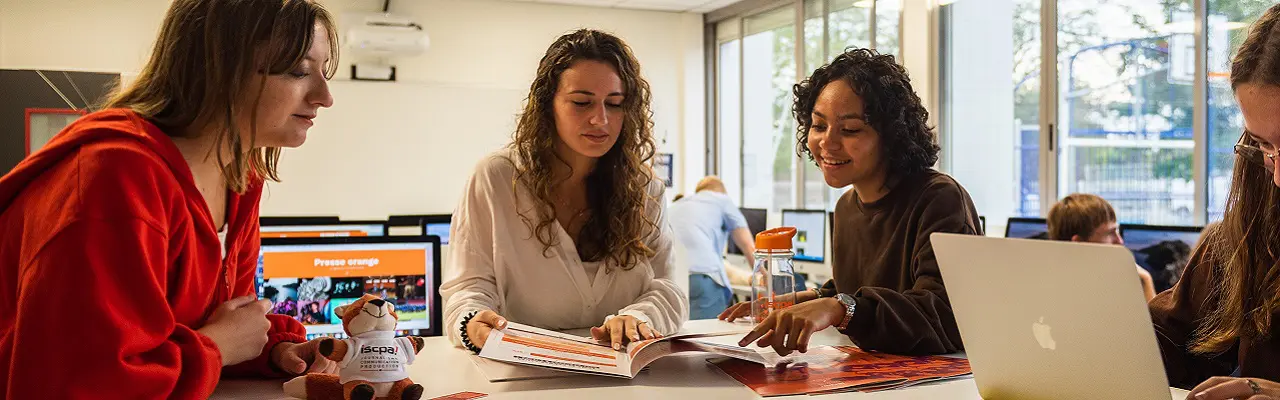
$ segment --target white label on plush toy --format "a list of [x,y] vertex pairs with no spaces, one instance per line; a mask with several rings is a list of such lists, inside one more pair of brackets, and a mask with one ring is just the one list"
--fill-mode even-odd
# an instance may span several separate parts
[[349,339],[354,342],[353,351],[349,354],[347,362],[342,365],[342,381],[361,380],[373,382],[392,382],[408,377],[404,366],[413,362],[412,344],[408,338],[363,338],[357,337]]

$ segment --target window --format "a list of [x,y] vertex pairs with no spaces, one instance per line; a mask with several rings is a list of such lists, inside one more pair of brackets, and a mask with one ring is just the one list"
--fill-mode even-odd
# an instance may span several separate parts
[[741,95],[741,40],[737,39],[740,34],[739,20],[734,19],[719,23],[716,28],[716,63],[717,77],[716,110],[715,114],[719,136],[719,158],[720,162],[719,175],[725,184],[729,197],[736,199],[741,199],[743,184],[742,166]]
[[[716,66],[714,111],[717,143],[711,146],[718,152],[718,173],[726,182],[730,196],[739,199],[741,207],[779,209],[789,208],[830,209],[844,189],[829,189],[817,167],[807,160],[797,157],[796,128],[792,112],[794,84],[847,47],[879,47],[888,54],[899,53],[900,0],[808,0],[794,0],[789,4],[770,10],[714,21]],[[803,12],[803,29],[797,29],[797,12]],[[803,60],[797,60],[797,49],[803,54]],[[872,35],[873,27],[879,35]]]
[[876,0],[876,37],[875,41],[877,50],[883,54],[889,54],[900,58],[899,45],[900,40],[899,29],[901,6],[901,0]]
[[[990,2],[941,0],[941,123],[944,147],[944,168],[968,187],[982,213],[999,222],[1003,215],[1043,216],[1043,195],[1060,197],[1077,192],[1099,194],[1114,205],[1121,222],[1169,225],[1194,225],[1221,218],[1234,160],[1232,148],[1243,127],[1228,80],[1230,57],[1247,33],[1245,29],[1273,3],[1269,0],[1207,0],[1207,13],[1197,15],[1193,0],[1120,0],[1109,2],[1078,0],[1014,0]],[[1056,33],[1055,60],[1042,60],[1041,12],[1056,12],[1056,25],[1045,27]],[[996,76],[1013,71],[1012,86],[1004,86]],[[1205,174],[1196,174],[1196,157],[1204,157]],[[1197,36],[1196,20],[1207,21],[1207,29]],[[1204,98],[1195,97],[1197,83],[1207,87]],[[1206,60],[1208,71],[1196,71],[1197,60]],[[1043,72],[1044,64],[1054,66],[1050,75]],[[1208,118],[1197,126],[1200,111]],[[1054,143],[1052,148],[1042,149],[1040,143]],[[1054,115],[1040,116],[1042,107]],[[1041,127],[1053,127],[1052,136]],[[988,141],[979,148],[974,141]]]
[[796,81],[794,8],[784,7],[773,11],[746,18],[744,22],[742,82],[743,123],[742,165],[743,177],[743,207],[777,209],[792,208],[794,196],[795,157],[793,143],[794,124],[791,114],[791,89]]
[[871,12],[872,0],[829,0],[828,10],[829,10],[828,18],[829,33],[828,38],[829,54],[833,57],[850,47],[867,48],[871,46],[870,36],[871,22]]
[[[1059,97],[1059,195],[1082,192],[1100,195],[1114,205],[1120,222],[1174,225],[1194,224],[1193,139],[1193,74],[1180,76],[1172,55],[1188,49],[1175,45],[1194,32],[1181,28],[1194,19],[1190,1],[1120,0],[1104,3],[1082,0],[1059,1],[1058,53],[1061,87]],[[1192,36],[1190,50],[1194,61],[1194,40]]]
[[1041,8],[1039,0],[1013,0],[998,2],[960,1],[941,6],[942,39],[941,92],[943,108],[940,121],[944,147],[942,156],[944,168],[967,188],[977,207],[990,221],[1004,221],[1009,217],[1040,215],[1040,124]]
[[[803,73],[807,76],[830,59],[829,52],[824,39],[827,35],[824,17],[823,0],[805,0],[804,41],[805,48],[804,53],[805,60]],[[822,174],[814,162],[809,161],[807,157],[803,157],[798,161],[803,165],[804,209],[826,209],[830,196],[830,188],[826,185]]]
[[1248,27],[1271,5],[1273,0],[1208,0],[1208,14],[1207,61],[1209,70],[1206,78],[1208,82],[1207,114],[1208,118],[1207,143],[1208,221],[1217,221],[1222,219],[1234,164],[1233,147],[1243,129],[1243,123],[1229,81],[1230,61],[1248,33]]

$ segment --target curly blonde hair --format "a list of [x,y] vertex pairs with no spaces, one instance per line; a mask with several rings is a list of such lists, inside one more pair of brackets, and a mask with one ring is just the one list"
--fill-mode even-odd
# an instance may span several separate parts
[[562,35],[550,46],[541,60],[509,148],[513,150],[516,168],[515,182],[524,184],[534,197],[536,215],[531,216],[521,212],[519,216],[544,248],[544,255],[560,242],[553,225],[557,223],[557,214],[553,205],[553,188],[564,180],[556,181],[553,175],[553,163],[569,164],[556,153],[558,135],[555,123],[553,102],[562,74],[576,62],[586,60],[602,62],[613,67],[621,79],[625,95],[622,105],[624,116],[620,135],[615,145],[599,159],[595,169],[586,179],[589,216],[582,229],[590,234],[581,235],[576,246],[581,259],[588,262],[605,261],[607,270],[614,268],[631,269],[642,259],[651,258],[656,252],[645,244],[645,239],[659,229],[657,222],[646,216],[646,207],[658,207],[657,200],[647,189],[655,178],[650,165],[656,152],[652,119],[650,85],[641,77],[639,64],[628,45],[614,35],[598,31],[584,29]]

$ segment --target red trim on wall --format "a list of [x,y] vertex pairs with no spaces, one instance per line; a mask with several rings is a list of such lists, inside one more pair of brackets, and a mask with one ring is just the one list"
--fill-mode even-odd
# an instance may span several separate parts
[[69,109],[45,108],[26,108],[24,111],[24,158],[31,155],[31,116],[34,114],[70,114],[87,115],[87,111],[82,109],[81,110]]

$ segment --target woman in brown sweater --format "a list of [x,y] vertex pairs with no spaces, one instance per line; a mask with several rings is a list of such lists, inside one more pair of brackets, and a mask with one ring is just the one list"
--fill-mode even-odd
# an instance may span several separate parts
[[1280,224],[1280,171],[1276,171],[1277,147],[1280,143],[1280,4],[1268,10],[1255,24],[1232,63],[1231,82],[1243,115],[1246,129],[1236,147],[1237,158],[1223,222],[1209,232],[1175,287],[1157,296],[1150,305],[1170,384],[1185,388],[1194,387],[1191,398],[1202,400],[1229,399],[1280,399],[1280,329],[1275,325],[1280,314]]
[[[811,333],[834,326],[864,349],[903,354],[946,354],[963,350],[961,339],[929,239],[933,232],[981,234],[979,219],[968,192],[951,177],[933,170],[939,152],[934,131],[927,125],[928,113],[912,88],[907,72],[889,56],[858,48],[839,55],[794,88],[798,152],[820,166],[827,185],[837,188],[854,187],[838,200],[833,223],[832,279],[821,289],[796,294],[796,305],[769,316],[739,343],[744,346],[755,339],[760,347],[771,346],[780,354],[806,350]],[[747,313],[742,303],[727,310],[720,317],[731,320]]]

